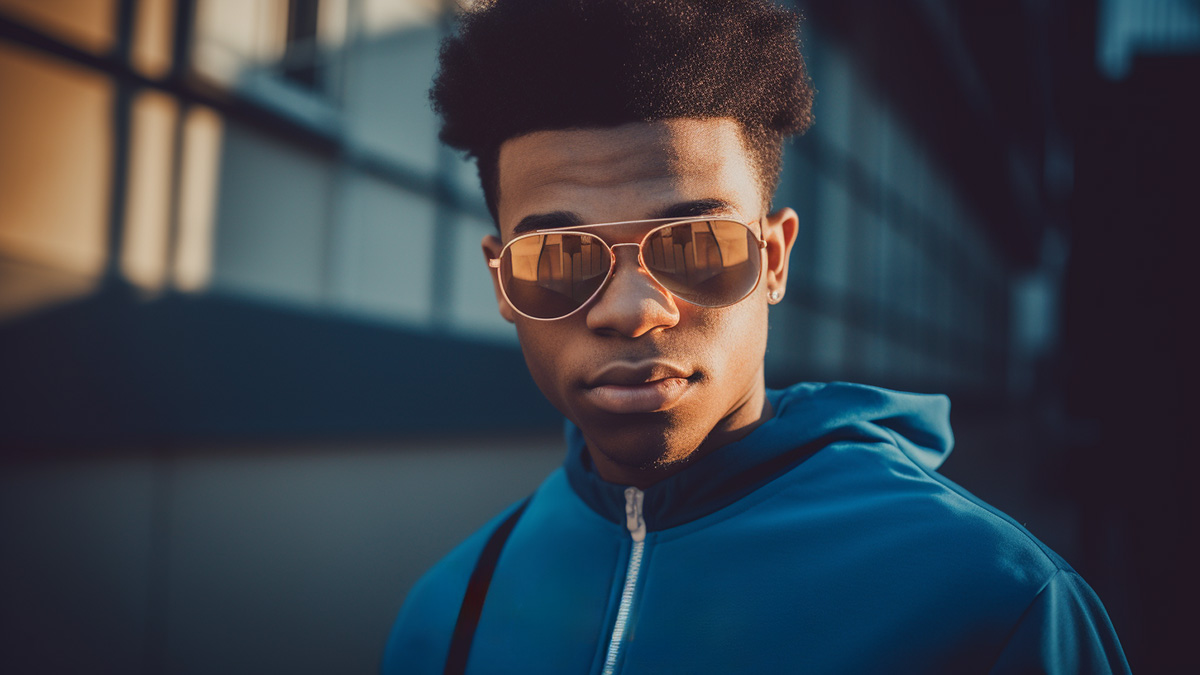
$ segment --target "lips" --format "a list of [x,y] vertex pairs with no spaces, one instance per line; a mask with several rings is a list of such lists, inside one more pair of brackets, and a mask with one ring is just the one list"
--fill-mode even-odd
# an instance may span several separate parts
[[617,362],[604,367],[584,385],[584,397],[592,405],[602,411],[615,414],[645,413],[666,410],[678,402],[691,386],[691,374],[676,365],[661,361],[643,361],[635,363]]

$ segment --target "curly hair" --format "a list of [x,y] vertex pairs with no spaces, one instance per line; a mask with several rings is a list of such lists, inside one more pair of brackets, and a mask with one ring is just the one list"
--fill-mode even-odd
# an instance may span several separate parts
[[799,17],[764,0],[480,0],[459,16],[457,31],[444,38],[430,98],[443,123],[439,139],[475,158],[492,219],[497,219],[498,155],[502,142],[533,131],[616,126],[624,123],[678,118],[732,118],[740,123],[744,142],[757,171],[764,202],[769,203],[778,183],[784,139],[810,127],[813,91],[798,44]]

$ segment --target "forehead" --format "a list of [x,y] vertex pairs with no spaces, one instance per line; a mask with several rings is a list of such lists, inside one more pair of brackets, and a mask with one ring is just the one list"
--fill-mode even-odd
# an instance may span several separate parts
[[755,173],[737,122],[727,119],[675,119],[633,123],[611,128],[541,131],[510,139],[501,146],[498,161],[498,201],[501,233],[508,235],[518,221],[529,216],[560,212],[575,214],[584,223],[646,219],[678,203],[700,200],[718,200],[731,204],[745,219],[755,217],[761,201]]

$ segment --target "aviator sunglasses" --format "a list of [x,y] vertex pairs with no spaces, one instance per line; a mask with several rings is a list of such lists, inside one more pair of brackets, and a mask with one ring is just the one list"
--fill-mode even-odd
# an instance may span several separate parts
[[[501,293],[517,313],[534,320],[553,320],[570,316],[596,298],[611,278],[616,260],[615,249],[621,246],[637,246],[639,264],[660,286],[687,303],[713,309],[734,304],[749,296],[758,285],[766,243],[745,223],[722,216],[685,219],[671,218],[618,222],[545,229],[516,237],[504,246],[498,258],[488,259],[489,267],[497,270]],[[588,230],[605,227],[659,223],[638,242],[610,244]]]

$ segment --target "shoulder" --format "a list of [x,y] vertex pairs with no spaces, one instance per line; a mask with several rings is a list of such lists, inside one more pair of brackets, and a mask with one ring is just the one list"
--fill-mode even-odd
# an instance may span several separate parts
[[456,547],[420,578],[405,597],[404,603],[390,633],[383,659],[382,673],[428,673],[442,672],[452,634],[471,573],[487,541],[496,530],[525,500],[521,500],[509,506]]
[[911,459],[902,448],[887,453],[887,463],[893,471],[897,465],[914,477],[911,482],[920,486],[913,490],[928,500],[927,510],[944,531],[944,536],[958,537],[962,547],[970,546],[997,563],[996,570],[1024,583],[1027,588],[1036,591],[1061,572],[1076,575],[1074,571],[1063,558],[1008,514],[985,501],[939,472]]
[[[975,664],[966,670],[977,670],[981,662],[996,665],[993,672],[1122,673],[1128,668],[1106,612],[1093,591],[1067,562],[1012,518],[936,472],[910,460],[895,444],[854,442],[830,446],[813,457],[780,495],[798,531],[818,533],[821,553],[807,554],[805,569],[826,570],[849,590],[833,599],[854,602],[830,603],[839,613],[860,605],[873,609],[864,616],[854,615],[855,625],[871,627],[874,615],[888,615],[877,627],[880,642],[901,634],[906,648],[940,654],[950,662]],[[797,537],[796,550],[811,548],[810,542]],[[922,626],[916,633],[903,627]]]
[[892,579],[921,586],[926,593],[945,594],[948,602],[968,601],[978,610],[991,610],[994,621],[1014,621],[1055,573],[1072,570],[1063,559],[1013,519],[956,484],[908,457],[897,444],[882,440],[875,442],[852,441],[834,442],[804,462],[786,479],[787,486],[772,502],[793,514],[787,519],[801,526],[796,532],[816,532],[826,551],[841,561],[854,561],[863,574],[872,569]]
[[1100,600],[1082,578],[1072,570],[1066,569],[1058,572],[1046,583],[1029,605],[1010,635],[990,672],[994,674],[1036,672],[1056,674],[1128,674],[1130,669],[1117,635]]

